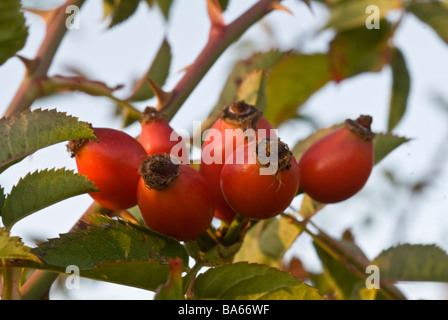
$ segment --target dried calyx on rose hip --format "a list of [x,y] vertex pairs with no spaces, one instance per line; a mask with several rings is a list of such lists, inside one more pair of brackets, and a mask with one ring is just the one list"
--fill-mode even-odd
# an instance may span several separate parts
[[269,138],[240,147],[235,151],[231,162],[228,160],[222,168],[220,182],[222,192],[226,201],[233,210],[242,216],[251,219],[266,219],[271,218],[283,212],[291,203],[297,193],[299,186],[298,164],[287,145],[278,138]]
[[150,229],[175,238],[181,241],[189,241],[196,238],[206,231],[212,222],[214,209],[213,200],[207,182],[196,170],[189,166],[178,162],[176,158],[165,153],[148,156],[139,168],[140,179],[137,190],[137,202],[144,222]]
[[375,135],[371,130],[372,117],[367,115],[362,115],[356,120],[347,119],[343,126],[325,135],[309,147],[304,153],[299,161],[300,183],[302,190],[315,200],[324,203],[335,203],[343,201],[351,197],[360,191],[367,181],[371,173],[374,163],[374,151],[373,140]]
[[90,193],[90,196],[98,203],[104,207],[113,210],[126,209],[135,206],[137,202],[136,190],[139,179],[138,168],[147,155],[140,143],[133,137],[122,131],[110,128],[92,128],[94,134],[97,138],[99,142],[89,139],[83,139],[73,140],[68,143],[67,148],[71,154],[76,160],[77,167],[79,174],[87,176],[88,179],[94,182],[99,192]]
[[[257,141],[259,137],[268,138],[272,136],[276,136],[273,126],[264,118],[261,111],[254,106],[246,103],[243,101],[239,101],[223,108],[219,117],[209,130],[205,137],[202,147],[202,159],[200,167],[200,172],[206,179],[209,184],[212,191],[215,204],[215,217],[227,222],[231,222],[235,216],[235,212],[227,203],[223,197],[220,186],[220,176],[226,157],[232,154],[238,147],[251,141]],[[214,159],[204,158],[212,154]]]
[[146,107],[142,114],[142,118],[140,122],[141,126],[141,132],[139,140],[148,155],[163,153],[171,154],[184,163],[188,163],[189,159],[189,155],[187,151],[186,145],[181,136],[178,135],[175,130],[171,127],[164,114],[153,107]]

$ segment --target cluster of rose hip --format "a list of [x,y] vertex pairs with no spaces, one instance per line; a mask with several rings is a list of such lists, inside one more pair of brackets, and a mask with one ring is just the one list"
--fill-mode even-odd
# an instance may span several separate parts
[[298,162],[286,144],[277,136],[277,132],[256,107],[241,101],[224,108],[220,116],[205,135],[201,148],[207,158],[200,162],[199,170],[186,161],[188,150],[184,141],[173,129],[161,113],[150,107],[144,110],[141,122],[141,135],[135,138],[122,131],[109,128],[93,128],[97,141],[86,139],[70,141],[68,148],[76,159],[78,172],[94,182],[99,191],[90,194],[95,201],[104,207],[113,210],[124,210],[138,205],[143,220],[148,228],[183,241],[191,241],[204,233],[211,224],[214,217],[229,224],[237,217],[256,220],[272,218],[285,211],[299,193],[306,193],[315,200],[324,203],[333,203],[345,200],[357,193],[365,185],[373,166],[373,134],[370,129],[371,117],[362,115],[356,120],[346,120],[344,125],[334,130],[313,143],[303,154]]

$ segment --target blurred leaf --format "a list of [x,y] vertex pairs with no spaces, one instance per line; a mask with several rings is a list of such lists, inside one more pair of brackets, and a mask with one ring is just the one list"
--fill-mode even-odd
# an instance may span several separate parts
[[307,194],[305,193],[302,201],[300,211],[299,210],[300,216],[304,219],[309,219],[316,214],[324,207],[325,207],[325,204],[318,202],[313,199]]
[[377,72],[381,70],[385,64],[389,62],[390,58],[390,49],[388,42],[393,33],[393,30],[387,21],[381,21],[381,28],[369,30],[365,26],[359,28],[338,32],[330,44],[329,57],[331,67],[332,77],[336,83],[364,72]]
[[234,262],[241,261],[246,261],[254,263],[266,264],[275,267],[280,268],[282,264],[282,259],[285,253],[291,246],[300,234],[301,234],[302,230],[299,226],[291,222],[288,218],[281,216],[280,218],[276,218],[260,221],[249,230],[245,236],[243,242],[241,249],[237,253],[234,258]]
[[273,125],[274,127],[278,127],[281,123],[289,119],[297,116],[297,110],[310,96],[321,88],[331,80],[331,74],[329,66],[328,57],[324,54],[315,54],[311,55],[299,54],[291,54],[285,56],[272,67],[267,78],[266,85],[267,106],[265,116]]
[[225,11],[228,5],[229,1],[230,0],[218,0],[218,2],[221,7],[222,11]]
[[252,72],[263,69],[267,72],[274,65],[284,56],[284,53],[277,50],[273,50],[263,53],[256,53],[247,59],[239,61],[235,64],[233,69],[227,79],[223,89],[217,102],[210,114],[211,119],[218,116],[223,107],[227,106],[238,100],[238,90],[245,77]]
[[246,262],[240,262],[238,263],[222,265],[208,270],[198,276],[194,283],[194,294],[193,299],[241,300],[322,300],[323,298],[316,289],[306,284],[289,274],[268,266],[256,264],[250,264]]
[[21,1],[19,0],[0,1],[0,65],[4,64],[8,59],[15,55],[17,51],[21,50],[25,45],[28,35],[28,29],[25,18],[21,9]]
[[[319,257],[323,265],[324,273],[327,279],[331,285],[336,291],[338,293],[337,298],[342,300],[353,299],[361,299],[358,292],[361,283],[364,287],[365,278],[347,265],[347,262],[342,262],[339,258],[332,255],[315,243],[313,244]],[[356,261],[365,268],[369,262],[362,251],[352,242],[348,241],[337,241],[338,245],[343,247],[350,255],[351,257],[355,257]]]
[[392,131],[401,120],[406,110],[408,98],[410,91],[410,76],[407,67],[406,62],[403,55],[399,49],[395,48],[393,52],[391,63],[393,81],[391,97],[389,114],[388,131]]
[[182,272],[184,271],[182,260],[178,258],[174,259],[170,259],[169,262],[170,271],[166,283],[159,285],[156,291],[155,300],[184,300]]
[[32,174],[28,174],[17,183],[12,189],[9,195],[7,196],[2,208],[2,217],[3,223],[9,230],[17,222],[27,216],[35,212],[65,199],[86,193],[98,191],[93,182],[86,179],[86,177],[63,169],[55,170],[49,170],[37,171]]
[[166,38],[162,43],[151,65],[148,70],[137,82],[134,86],[133,93],[129,99],[134,102],[137,101],[144,101],[154,97],[154,93],[147,79],[149,78],[159,86],[163,86],[169,73],[172,55],[171,52],[171,48]]
[[109,17],[110,15],[111,20],[108,27],[111,28],[123,22],[133,15],[137,9],[140,2],[140,0],[103,0],[104,13],[104,17]]
[[68,116],[64,113],[53,110],[42,110],[38,109],[33,111],[28,110],[14,115],[10,117],[0,119],[0,167],[16,162],[39,149],[65,141],[76,139],[87,138],[96,140],[92,130],[87,123],[78,121],[75,117]]
[[167,19],[169,18],[169,14],[172,3],[172,0],[155,0],[166,20]]
[[375,158],[374,163],[377,164],[382,160],[390,153],[402,144],[411,140],[408,138],[397,136],[391,133],[377,133],[373,141],[374,143],[374,148]]
[[448,43],[448,2],[446,1],[406,1],[406,9],[412,13],[416,16],[423,22],[430,26],[439,36],[442,40]]
[[443,282],[448,282],[448,256],[446,252],[435,245],[422,245],[403,244],[390,248],[380,253],[371,263],[379,267],[381,278],[381,283],[389,283],[399,281],[420,281]]
[[[398,9],[402,7],[402,0],[377,0],[372,2],[371,0],[340,0],[329,2],[328,7],[330,10],[330,18],[325,28],[334,28],[340,31],[358,28],[359,27],[365,28],[366,22],[370,15],[375,13],[379,14],[375,18],[383,20],[390,10]],[[367,8],[372,5],[376,6],[378,10],[372,13],[366,12]]]
[[23,244],[23,243],[19,237],[11,237],[9,232],[6,231],[2,228],[0,228],[0,259],[5,259],[9,260],[14,259],[28,260],[32,261],[39,262],[39,260],[36,256],[31,253],[31,248]]
[[60,235],[60,238],[55,238],[43,243],[32,249],[32,252],[44,262],[40,264],[30,264],[22,261],[16,265],[64,273],[67,266],[72,265],[77,266],[80,270],[80,276],[88,278],[141,288],[155,291],[159,285],[166,282],[169,274],[169,259],[180,258],[184,266],[188,264],[188,255],[184,248],[177,240],[160,234],[148,229],[122,220],[117,220],[104,216],[98,215],[91,220],[91,224],[86,225],[84,229]]
[[248,104],[253,105],[262,111],[265,111],[266,105],[266,97],[265,78],[265,74],[263,69],[259,69],[261,70],[256,70],[248,74],[244,79],[238,89],[238,100],[244,101]]
[[322,128],[318,130],[317,130],[304,139],[301,140],[296,143],[292,150],[293,154],[297,161],[300,161],[300,159],[304,152],[314,143],[325,135],[331,132],[339,127],[343,125],[344,124],[337,124],[326,128]]

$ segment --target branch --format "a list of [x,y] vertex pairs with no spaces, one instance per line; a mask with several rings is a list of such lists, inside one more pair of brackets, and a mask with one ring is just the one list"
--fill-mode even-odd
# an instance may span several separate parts
[[243,14],[231,23],[227,25],[223,25],[221,20],[216,12],[216,8],[213,1],[208,1],[209,9],[209,13],[212,25],[208,42],[191,66],[187,67],[185,74],[172,91],[167,100],[160,100],[156,109],[163,110],[170,120],[174,116],[198,84],[222,53],[248,29],[271,11],[277,9],[276,6],[280,0],[260,0]]
[[85,0],[67,0],[65,4],[55,9],[51,17],[47,22],[47,26],[46,35],[37,54],[34,59],[27,64],[26,74],[16,94],[4,115],[6,117],[18,112],[28,109],[39,96],[39,91],[35,85],[36,79],[46,76],[49,68],[52,62],[56,52],[67,30],[66,23],[67,16],[66,9],[69,5],[74,5],[80,8],[83,4]]

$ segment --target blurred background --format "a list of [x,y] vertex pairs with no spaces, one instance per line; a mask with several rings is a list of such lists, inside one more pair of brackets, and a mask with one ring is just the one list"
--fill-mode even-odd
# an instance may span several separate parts
[[[411,76],[411,92],[405,117],[393,132],[413,139],[396,149],[375,168],[365,188],[353,198],[342,203],[327,206],[313,218],[314,223],[328,233],[338,238],[348,228],[353,234],[357,243],[370,259],[391,246],[403,243],[436,244],[448,252],[448,92],[446,87],[448,82],[448,46],[429,28],[408,14],[393,39],[405,56]],[[103,20],[103,6],[101,0],[88,0],[79,12],[80,28],[68,30],[49,71],[49,75],[73,75],[73,70],[81,71],[89,78],[103,82],[112,87],[123,84],[123,89],[116,91],[116,95],[123,98],[131,94],[132,84],[146,71],[164,38],[170,43],[173,57],[169,77],[164,88],[171,89],[182,76],[182,69],[192,63],[207,41],[209,25],[205,0],[174,0],[168,23],[156,6],[151,10],[143,1],[132,18],[109,30],[107,21]],[[313,52],[326,50],[332,32],[319,33],[329,14],[323,6],[312,2],[312,11],[300,0],[287,0],[283,3],[292,13],[274,12],[247,31],[240,40],[229,48],[207,74],[171,122],[173,128],[192,130],[193,121],[205,120],[217,101],[225,81],[235,62],[248,57],[257,51],[266,51],[272,48]],[[316,126],[307,121],[292,120],[279,127],[279,133],[283,140],[291,146],[314,131],[318,127],[325,127],[362,114],[370,114],[374,118],[372,129],[378,132],[386,131],[391,83],[391,70],[387,67],[380,72],[363,74],[337,84],[332,81],[310,98],[301,110],[301,114],[312,119]],[[20,237],[29,246],[68,231],[92,202],[88,195],[81,195],[59,203],[25,218],[12,228],[11,235]],[[31,108],[54,109],[66,112],[96,126],[121,128],[121,122],[114,114],[115,105],[108,99],[74,92],[41,99],[35,102]],[[7,194],[21,177],[38,169],[63,167],[76,170],[75,160],[69,157],[65,142],[39,151],[0,175],[0,184]],[[78,290],[65,290],[63,283],[55,284],[50,299],[151,299],[154,293],[134,288],[82,279]],[[12,99],[24,76],[25,69],[20,59],[12,58],[0,67],[0,111],[2,115]],[[448,286],[438,283],[400,283],[399,287],[409,299],[448,299]],[[320,271],[321,267],[309,237],[303,233],[287,254],[287,258],[298,257],[309,271]],[[34,57],[45,35],[43,20],[35,14],[25,12],[30,35],[26,45],[19,53],[25,57]],[[229,23],[257,1],[254,0],[231,0],[223,18]],[[62,4],[63,0],[22,0],[26,7],[52,8]],[[133,136],[139,134],[139,123],[124,129]],[[141,110],[149,103],[135,105]]]

